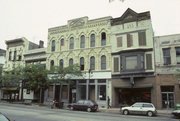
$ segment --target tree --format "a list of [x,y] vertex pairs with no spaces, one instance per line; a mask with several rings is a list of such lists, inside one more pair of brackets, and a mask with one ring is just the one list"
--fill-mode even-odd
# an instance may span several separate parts
[[67,67],[61,68],[63,67],[55,67],[53,71],[52,72],[51,76],[49,77],[52,81],[54,83],[62,83],[60,84],[64,83],[68,83],[73,84],[72,78],[73,79],[75,79],[79,77],[82,77],[82,73],[78,64],[75,64]]
[[34,91],[37,92],[39,92],[40,96],[41,97],[39,97],[41,104],[43,100],[43,96],[44,90],[48,88],[48,87],[51,83],[51,82],[48,78],[47,76],[49,72],[50,71],[46,70],[44,65],[40,64],[29,64],[25,66],[23,70],[24,70],[22,75],[23,77],[23,83],[24,87]]

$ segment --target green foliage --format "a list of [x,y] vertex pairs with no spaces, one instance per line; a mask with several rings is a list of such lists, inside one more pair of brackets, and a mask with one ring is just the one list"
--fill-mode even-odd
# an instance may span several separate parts
[[46,89],[49,85],[51,83],[47,76],[47,75],[49,72],[49,71],[45,69],[44,65],[40,64],[28,64],[23,70],[23,74],[24,86],[27,88],[29,88],[36,91],[37,90],[42,89]]
[[54,72],[52,72],[50,79],[51,79],[53,83],[68,83],[72,84],[72,81],[71,80],[78,77],[82,76],[82,73],[79,66],[76,64],[66,67],[62,68],[60,67],[56,67],[54,68]]
[[19,86],[19,82],[21,79],[21,75],[20,71],[21,73],[21,68],[17,67],[19,68],[15,68],[9,71],[4,71],[3,74],[0,75],[0,84],[1,88],[2,86],[9,87],[18,87]]

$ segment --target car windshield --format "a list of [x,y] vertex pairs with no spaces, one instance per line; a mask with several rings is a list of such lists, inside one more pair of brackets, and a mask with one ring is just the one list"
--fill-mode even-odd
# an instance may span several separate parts
[[1,114],[0,115],[0,121],[9,121],[6,117]]

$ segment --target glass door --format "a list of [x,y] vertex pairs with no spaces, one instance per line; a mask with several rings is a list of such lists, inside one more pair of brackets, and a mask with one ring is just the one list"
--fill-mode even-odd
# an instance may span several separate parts
[[174,108],[174,93],[172,92],[163,92],[162,95],[162,108]]

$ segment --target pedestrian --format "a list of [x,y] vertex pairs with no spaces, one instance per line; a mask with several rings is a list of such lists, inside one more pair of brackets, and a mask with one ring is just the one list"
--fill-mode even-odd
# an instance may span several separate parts
[[108,109],[111,108],[110,103],[110,99],[108,95],[107,100],[107,105]]

